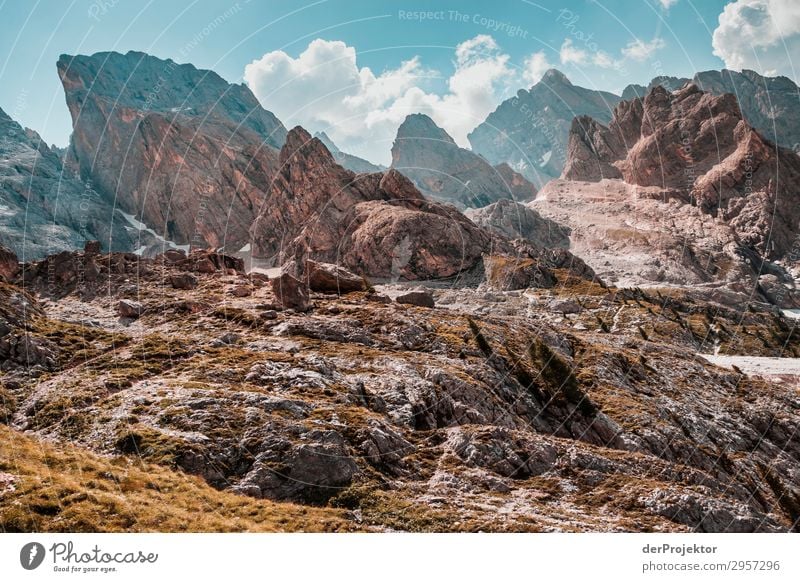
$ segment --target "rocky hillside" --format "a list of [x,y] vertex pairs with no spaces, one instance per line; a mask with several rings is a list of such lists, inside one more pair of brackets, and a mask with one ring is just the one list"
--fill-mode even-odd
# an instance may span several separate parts
[[654,86],[662,86],[671,91],[678,90],[691,81],[704,91],[717,95],[729,93],[735,96],[746,121],[770,141],[786,148],[797,150],[800,139],[800,88],[787,77],[766,77],[750,70],[744,70],[740,72],[724,69],[720,71],[707,71],[697,73],[692,79],[669,77],[655,77],[647,87],[639,85],[630,85],[623,91],[622,100],[628,100],[636,97],[643,98]]
[[229,84],[213,72],[135,52],[123,55],[111,52],[85,56],[61,56],[57,65],[74,125],[69,155],[85,180],[90,180],[99,193],[153,229],[160,236],[181,245],[190,243],[237,250],[247,242],[248,232],[260,208],[277,165],[277,150],[285,140],[286,130],[276,117],[262,108],[246,86]]
[[561,174],[567,156],[566,149],[570,125],[575,116],[588,115],[604,123],[610,122],[612,110],[619,100],[619,96],[606,92],[593,90],[574,85],[559,71],[551,69],[529,90],[520,90],[515,97],[505,101],[467,136],[473,151],[482,156],[492,164],[506,163],[538,187]]
[[[715,348],[722,354],[798,355],[799,344],[785,319],[757,303],[741,313],[670,291],[626,291],[594,284],[556,269],[556,286],[515,291],[479,289],[421,289],[395,284],[341,294],[312,285],[308,313],[283,308],[274,286],[216,255],[184,255],[173,251],[153,260],[82,253],[58,259],[60,265],[94,263],[97,277],[64,288],[69,292],[42,303],[13,286],[0,283],[2,419],[11,429],[0,429],[0,530],[315,529],[417,531],[789,531],[800,517],[798,396],[795,388],[712,366],[694,353]],[[47,266],[29,265],[22,274],[31,289],[46,275]],[[199,522],[186,516],[204,499],[219,509]],[[153,519],[153,504],[165,504],[164,519]],[[37,452],[18,460],[14,455],[35,448]],[[49,455],[57,462],[41,473]]]
[[86,240],[101,240],[105,249],[120,250],[133,250],[133,238],[123,217],[114,212],[111,204],[97,194],[89,184],[83,182],[68,168],[63,165],[61,155],[47,146],[36,132],[22,127],[0,109],[0,243],[27,260],[42,258],[49,254],[82,247]]
[[457,145],[452,138],[429,117],[422,114],[408,115],[398,129],[397,136],[392,147],[392,166],[411,179],[421,192],[430,198],[468,208],[476,208],[485,206],[500,199],[526,201],[535,197],[536,189],[530,182],[506,164],[494,168],[482,157]]

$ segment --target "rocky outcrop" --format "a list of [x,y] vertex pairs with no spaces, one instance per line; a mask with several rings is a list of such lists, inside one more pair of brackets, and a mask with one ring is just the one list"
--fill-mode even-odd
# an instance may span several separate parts
[[512,240],[520,238],[529,241],[536,246],[548,248],[557,247],[569,247],[569,229],[549,219],[544,218],[537,212],[528,206],[511,200],[502,200],[479,209],[468,209],[464,214],[477,225],[488,229],[499,235]]
[[502,165],[495,168],[479,155],[459,147],[449,135],[424,114],[408,115],[398,129],[397,135],[392,147],[392,166],[411,179],[420,191],[430,198],[455,204],[461,207],[474,208],[485,206],[500,199],[508,199],[524,201],[531,200],[535,195],[536,189],[528,180],[507,165]]
[[612,110],[619,100],[619,96],[606,92],[593,90],[575,86],[559,71],[551,69],[530,90],[520,90],[515,97],[505,101],[467,136],[473,151],[493,164],[506,163],[539,188],[549,180],[560,175],[567,157],[567,144],[571,122],[576,116],[587,115],[604,123],[610,122]]
[[611,123],[606,127],[591,119],[577,118],[570,133],[569,156],[563,177],[570,180],[595,181],[610,178],[620,178],[631,185],[658,189],[663,197],[698,206],[701,210],[731,225],[742,246],[753,249],[765,258],[776,259],[785,255],[793,243],[800,218],[800,201],[795,185],[800,182],[800,159],[793,152],[774,146],[744,121],[733,95],[716,96],[702,91],[693,84],[671,94],[658,85],[643,99],[621,102],[616,108]]
[[338,164],[355,173],[371,173],[384,171],[386,168],[380,165],[374,164],[362,158],[347,153],[340,150],[325,132],[316,132],[313,137],[317,138],[324,144]]
[[800,89],[791,79],[782,76],[776,77],[763,76],[751,70],[735,71],[725,69],[718,71],[714,70],[699,72],[692,78],[655,77],[646,88],[640,85],[630,85],[623,91],[622,99],[626,100],[645,97],[654,86],[661,86],[672,92],[691,82],[703,90],[715,95],[732,94],[736,97],[744,119],[763,136],[772,142],[783,147],[796,150],[800,140]]
[[277,151],[287,134],[279,119],[261,107],[254,95],[243,85],[229,84],[213,72],[135,52],[123,54],[111,52],[85,56],[62,55],[57,65],[74,125],[69,157],[82,175],[103,196],[143,222],[163,238],[176,243],[238,250],[247,242],[248,230],[260,209],[277,165]]
[[11,251],[0,245],[0,280],[10,281],[15,278],[20,269],[19,261],[16,255]]
[[448,277],[475,266],[491,237],[452,207],[427,201],[407,178],[395,169],[382,173],[356,175],[337,164],[323,143],[298,126],[290,132],[280,154],[281,167],[272,184],[267,201],[251,230],[254,256],[269,258],[280,264],[295,262],[301,270],[306,259],[337,264],[355,273],[377,278],[425,279]]
[[113,250],[133,250],[134,241],[123,217],[113,209],[112,205],[99,196],[90,183],[84,183],[64,164],[60,153],[48,147],[36,132],[23,128],[0,109],[0,242],[25,260],[39,259],[56,252],[81,248],[86,240],[100,240]]

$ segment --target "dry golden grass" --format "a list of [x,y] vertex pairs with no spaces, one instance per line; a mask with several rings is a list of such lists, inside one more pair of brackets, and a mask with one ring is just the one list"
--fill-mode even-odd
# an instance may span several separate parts
[[215,490],[198,478],[155,465],[135,462],[125,458],[108,459],[74,447],[52,445],[0,425],[0,531],[7,532],[263,532],[298,531],[331,532],[358,530],[360,526],[347,519],[347,512],[337,509],[308,507],[255,499]]

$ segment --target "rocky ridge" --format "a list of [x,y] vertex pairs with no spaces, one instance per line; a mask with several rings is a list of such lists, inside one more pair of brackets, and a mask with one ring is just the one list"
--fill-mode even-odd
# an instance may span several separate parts
[[693,78],[657,77],[652,80],[647,87],[639,85],[630,85],[622,92],[622,99],[644,98],[654,86],[661,86],[670,91],[678,90],[688,83],[693,83],[703,90],[715,95],[732,94],[736,97],[745,120],[761,134],[774,143],[797,152],[797,148],[800,143],[800,119],[797,113],[800,107],[800,89],[791,79],[782,76],[774,77],[763,76],[751,70],[744,70],[740,72],[724,69],[720,71],[706,71],[695,74]]

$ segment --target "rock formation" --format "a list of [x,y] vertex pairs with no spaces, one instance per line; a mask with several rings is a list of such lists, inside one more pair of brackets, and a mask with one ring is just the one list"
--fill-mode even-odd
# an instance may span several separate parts
[[109,250],[133,250],[134,242],[123,217],[114,211],[112,205],[100,197],[92,188],[91,184],[82,182],[71,170],[63,165],[60,153],[48,147],[36,132],[23,128],[0,109],[0,242],[25,260],[37,259],[58,252],[82,247],[86,240],[97,239]]
[[563,178],[570,180],[599,181],[605,178],[620,178],[631,185],[659,189],[662,196],[697,206],[704,212],[732,226],[740,245],[754,250],[765,258],[778,259],[785,255],[792,246],[800,219],[800,198],[796,186],[800,181],[800,159],[792,152],[773,145],[744,121],[733,94],[717,96],[702,91],[693,84],[671,94],[658,85],[642,100],[623,101],[615,109],[613,119],[607,127],[584,117],[576,118],[571,132]]
[[57,64],[73,123],[73,134],[68,156],[101,195],[141,220],[163,238],[177,243],[237,250],[246,243],[248,231],[259,210],[277,165],[277,150],[283,143],[287,131],[276,117],[262,108],[253,94],[243,85],[229,84],[213,72],[135,52],[123,54],[111,52],[85,56],[62,55]]
[[515,97],[505,101],[467,136],[473,151],[493,164],[507,163],[516,171],[540,188],[547,181],[560,175],[567,156],[566,150],[569,131],[573,118],[580,115],[588,115],[604,123],[610,122],[612,110],[619,100],[617,95],[575,86],[559,71],[551,69],[529,90],[520,90]]
[[[0,526],[7,531],[173,529],[176,522],[146,521],[136,502],[149,492],[170,491],[170,506],[183,505],[208,486],[222,491],[211,503],[225,517],[252,497],[289,522],[273,519],[283,531],[306,530],[327,514],[353,529],[372,531],[789,531],[797,528],[800,453],[796,375],[775,383],[709,363],[697,353],[757,356],[800,355],[800,342],[787,319],[759,303],[738,311],[691,298],[677,289],[668,295],[601,286],[553,269],[556,283],[545,289],[517,290],[421,287],[420,283],[377,285],[376,293],[310,294],[311,313],[282,307],[275,283],[240,297],[231,293],[248,279],[233,269],[197,272],[195,289],[174,288],[164,282],[191,269],[192,259],[175,253],[150,259],[120,254],[95,256],[98,276],[42,303],[16,286],[0,283],[0,423],[0,476],[15,487],[1,489]],[[110,488],[128,513],[124,522],[96,519]],[[29,464],[45,441],[50,461],[35,469]],[[399,301],[374,302],[371,295],[394,295]],[[304,504],[306,518],[291,504],[271,504],[269,500]],[[197,476],[178,485],[169,474]],[[507,288],[528,283],[500,276]],[[122,322],[116,309],[124,301],[127,316]]]
[[449,135],[424,114],[408,115],[399,128],[392,149],[392,166],[411,179],[424,195],[435,200],[448,202],[462,207],[475,208],[485,206],[500,199],[523,201],[532,200],[537,190],[528,180],[505,164],[495,168],[479,155],[458,146]]
[[269,258],[280,264],[298,259],[299,271],[306,258],[336,264],[357,274],[380,278],[426,279],[451,276],[475,266],[491,237],[454,208],[426,200],[408,179],[394,169],[384,173],[356,174],[340,166],[319,139],[311,137],[304,129],[297,127],[290,132],[280,153],[280,169],[274,180],[261,213],[251,229],[255,256]]
[[622,99],[644,98],[654,86],[661,86],[670,91],[676,91],[691,81],[701,89],[715,95],[732,94],[736,97],[744,119],[763,136],[772,142],[789,149],[796,149],[800,143],[800,89],[791,79],[782,76],[774,77],[763,76],[751,70],[744,70],[740,72],[724,69],[720,71],[713,70],[696,73],[692,79],[669,77],[655,77],[647,87],[639,85],[630,85],[623,91]]

